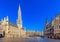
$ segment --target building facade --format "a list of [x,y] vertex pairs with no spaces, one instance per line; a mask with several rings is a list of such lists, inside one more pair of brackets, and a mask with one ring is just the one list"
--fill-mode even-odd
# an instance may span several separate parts
[[[0,28],[2,28],[0,31],[3,30],[1,31],[3,32],[2,35],[7,38],[8,37],[25,37],[26,36],[26,32],[22,26],[22,22],[21,11],[20,6],[19,4],[18,15],[17,24],[12,24],[14,23],[10,22],[8,16],[1,20],[0,23]],[[0,33],[1,33],[2,32],[0,32]]]
[[43,36],[43,32],[35,31],[29,31],[25,33],[27,34],[26,35],[29,37],[36,37],[34,36],[38,37],[42,37]]
[[50,37],[55,38],[53,37],[58,38],[56,37],[60,38],[60,14],[58,14],[52,21],[53,22],[49,23],[48,20],[46,20],[46,24],[44,30],[44,36]]

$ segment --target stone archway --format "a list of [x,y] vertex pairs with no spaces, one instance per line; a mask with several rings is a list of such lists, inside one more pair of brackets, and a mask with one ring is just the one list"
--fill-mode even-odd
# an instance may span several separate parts
[[5,37],[5,31],[3,31],[3,37]]

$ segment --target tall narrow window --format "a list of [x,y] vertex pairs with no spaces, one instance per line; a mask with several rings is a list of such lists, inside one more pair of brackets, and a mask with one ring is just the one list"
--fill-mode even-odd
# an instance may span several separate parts
[[59,27],[60,29],[60,24]]

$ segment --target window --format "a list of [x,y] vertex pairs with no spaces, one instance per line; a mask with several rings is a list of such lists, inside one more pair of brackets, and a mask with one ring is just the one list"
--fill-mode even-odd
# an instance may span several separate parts
[[48,29],[48,27],[45,28]]
[[58,24],[58,20],[56,18],[55,23]]
[[59,25],[60,23],[60,14],[59,16]]
[[59,27],[60,29],[60,24]]

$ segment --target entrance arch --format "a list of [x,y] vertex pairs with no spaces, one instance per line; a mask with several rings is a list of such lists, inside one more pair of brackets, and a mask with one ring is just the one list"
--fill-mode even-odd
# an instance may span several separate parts
[[3,36],[2,34],[3,38],[5,35],[5,31],[3,31]]

